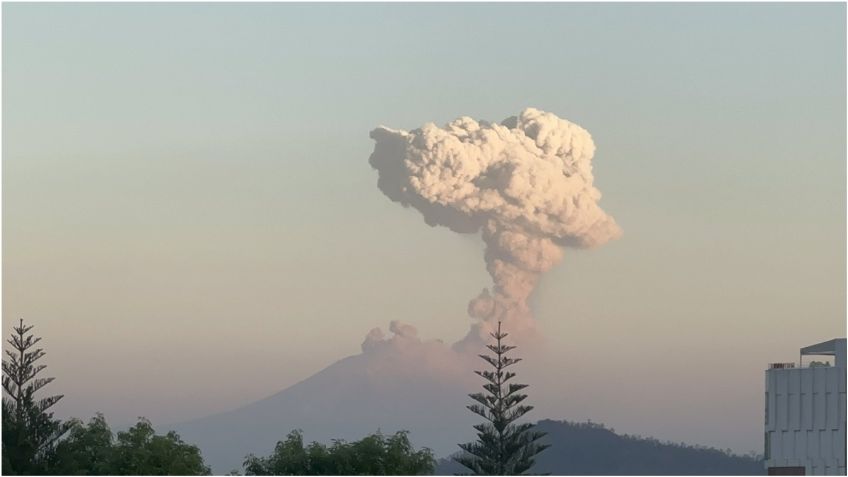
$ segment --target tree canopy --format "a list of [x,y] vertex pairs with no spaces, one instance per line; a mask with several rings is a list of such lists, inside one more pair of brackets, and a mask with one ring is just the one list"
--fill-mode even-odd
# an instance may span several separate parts
[[53,413],[48,410],[64,396],[57,395],[37,399],[35,394],[54,379],[38,376],[47,366],[35,363],[46,354],[43,349],[34,347],[42,339],[30,333],[32,326],[25,326],[22,319],[8,341],[12,349],[3,350],[8,358],[2,361],[4,395],[2,399],[2,474],[9,475],[207,475],[211,471],[204,463],[199,449],[182,441],[175,432],[157,436],[150,422],[143,418],[134,426],[126,431],[113,434],[104,417],[99,414],[87,424],[75,419],[65,422],[53,418]]
[[62,475],[108,475],[112,473],[113,461],[113,434],[102,414],[98,414],[86,425],[76,418],[70,421],[71,428],[68,437],[60,442],[50,460],[50,466],[51,473]]
[[211,470],[204,464],[199,448],[183,442],[179,435],[172,431],[162,435],[157,435],[149,421],[142,417],[131,429],[113,434],[103,416],[99,414],[86,425],[78,420],[72,421],[72,427],[68,437],[60,442],[57,446],[49,467],[49,473],[61,475],[209,475]]
[[379,432],[368,436],[358,441],[348,443],[342,440],[334,440],[330,446],[314,442],[305,447],[301,430],[295,430],[288,434],[286,440],[278,442],[272,454],[267,457],[258,457],[252,454],[246,457],[244,468],[247,475],[423,475],[432,474],[435,464],[435,459],[430,449],[415,450],[411,444],[406,431],[400,431],[387,437]]
[[59,395],[37,398],[36,393],[55,379],[51,377],[38,377],[47,365],[37,363],[46,353],[40,348],[34,348],[42,339],[30,333],[33,325],[25,326],[21,319],[19,324],[13,328],[11,338],[7,340],[12,349],[3,350],[8,358],[2,361],[2,386],[5,393],[2,399],[2,449],[3,453],[2,470],[3,474],[40,474],[46,471],[46,462],[56,443],[69,429],[68,424],[54,418],[51,409],[63,396]]

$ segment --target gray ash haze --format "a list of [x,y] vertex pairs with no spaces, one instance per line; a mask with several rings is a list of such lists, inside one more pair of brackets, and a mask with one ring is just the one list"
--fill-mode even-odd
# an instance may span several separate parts
[[494,284],[491,290],[486,288],[468,304],[468,314],[476,321],[468,335],[458,346],[474,347],[492,331],[494,325],[501,320],[514,334],[526,334],[536,327],[527,301],[542,276],[563,258],[563,247],[591,248],[621,236],[621,230],[613,218],[603,211],[598,204],[602,194],[593,184],[592,161],[596,148],[588,131],[578,125],[538,109],[527,108],[518,115],[507,118],[498,124],[462,117],[442,127],[429,123],[418,129],[408,131],[379,127],[370,133],[376,144],[369,163],[379,172],[378,188],[391,200],[418,210],[428,225],[446,227],[457,233],[483,233],[485,264]]

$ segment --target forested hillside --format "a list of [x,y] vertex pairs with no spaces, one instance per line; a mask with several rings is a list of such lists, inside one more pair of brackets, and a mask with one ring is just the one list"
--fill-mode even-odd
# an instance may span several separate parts
[[[538,421],[537,429],[548,433],[543,441],[552,446],[537,457],[536,466],[529,471],[534,474],[571,475],[764,475],[765,471],[760,458],[736,455],[717,449],[699,446],[661,442],[655,439],[636,436],[620,435],[600,424],[547,420]],[[442,459],[437,466],[436,475],[463,474],[465,469],[448,459]]]

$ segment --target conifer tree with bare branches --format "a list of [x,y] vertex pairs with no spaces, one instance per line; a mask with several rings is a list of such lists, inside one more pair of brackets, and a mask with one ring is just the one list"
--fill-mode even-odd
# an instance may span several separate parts
[[3,474],[36,474],[43,473],[47,454],[52,451],[56,443],[69,429],[69,425],[53,418],[53,413],[48,410],[64,396],[58,395],[36,398],[36,393],[55,379],[53,377],[37,377],[47,367],[43,364],[36,364],[45,354],[42,348],[34,348],[41,339],[30,333],[33,325],[25,326],[22,319],[14,329],[8,342],[12,348],[4,350],[8,359],[2,361],[2,386],[5,393],[2,399],[2,430]]
[[464,451],[453,459],[477,475],[520,475],[528,471],[534,464],[534,457],[549,446],[538,442],[546,433],[534,431],[532,423],[515,423],[534,407],[522,403],[528,396],[519,392],[529,386],[525,384],[508,383],[516,374],[505,369],[519,362],[521,358],[510,358],[506,354],[517,347],[502,343],[508,334],[501,331],[501,325],[499,321],[497,331],[490,335],[496,340],[494,345],[490,344],[486,346],[494,355],[480,355],[493,369],[474,372],[486,380],[484,385],[485,393],[476,393],[468,395],[477,403],[467,406],[469,410],[484,418],[486,422],[473,426],[477,431],[478,441],[458,445]]

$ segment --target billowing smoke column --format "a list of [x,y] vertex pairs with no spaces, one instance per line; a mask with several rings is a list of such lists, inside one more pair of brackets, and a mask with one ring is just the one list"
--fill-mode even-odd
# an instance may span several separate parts
[[599,207],[600,192],[594,187],[591,162],[595,149],[590,134],[582,127],[544,111],[528,108],[519,115],[495,124],[462,117],[441,128],[431,123],[413,131],[395,130],[380,126],[369,134],[377,143],[369,162],[379,172],[378,187],[390,200],[418,209],[430,226],[442,225],[462,234],[482,231],[487,269],[494,282],[492,290],[485,289],[469,303],[468,314],[478,320],[467,338],[489,331],[494,323],[502,320],[511,332],[532,331],[534,324],[527,302],[541,275],[561,260],[564,246],[584,248],[598,246],[621,235],[617,223]]

